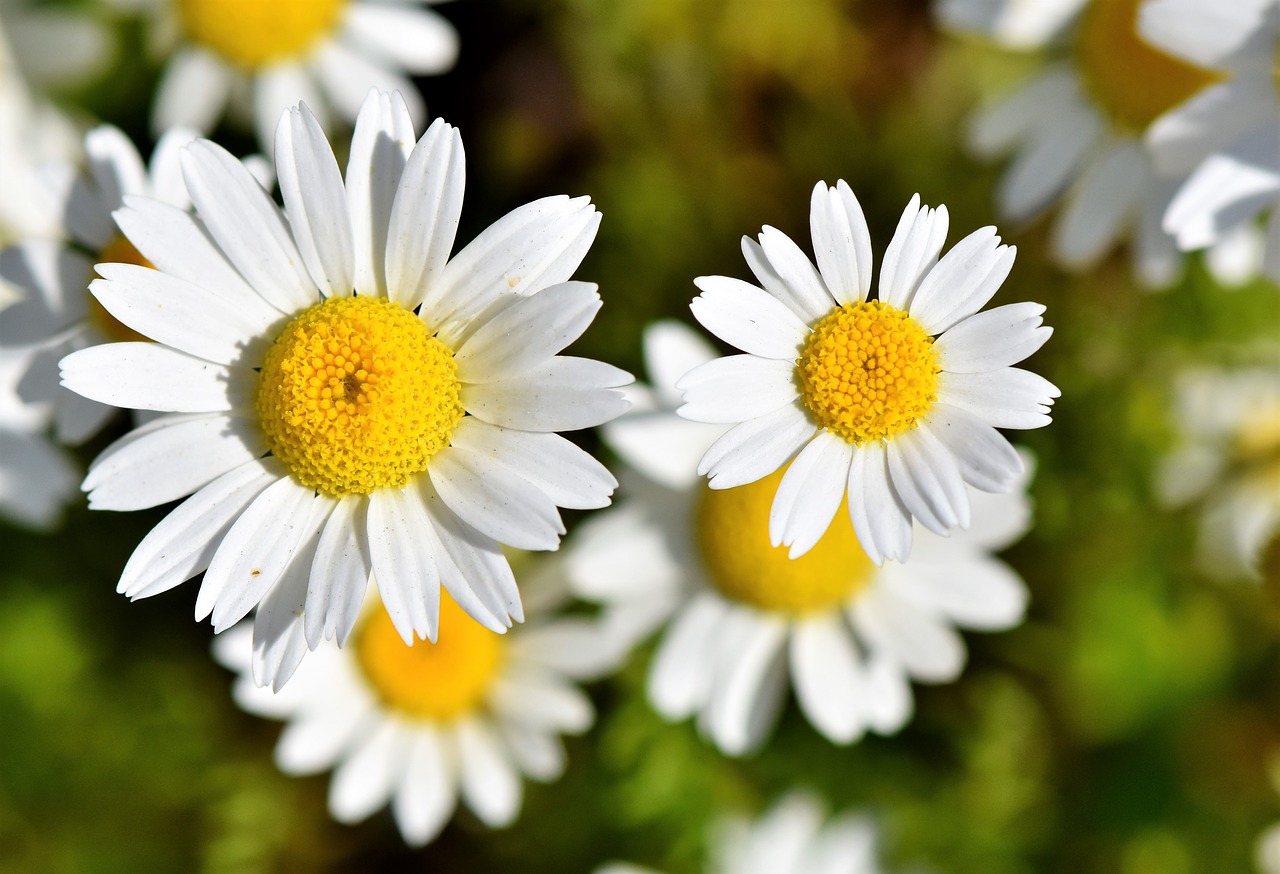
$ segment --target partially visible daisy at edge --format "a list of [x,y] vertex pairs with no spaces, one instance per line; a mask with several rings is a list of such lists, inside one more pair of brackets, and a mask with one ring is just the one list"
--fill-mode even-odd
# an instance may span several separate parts
[[[221,631],[256,607],[255,646],[284,645],[302,614],[307,648],[351,633],[371,574],[403,640],[435,639],[441,586],[479,623],[500,632],[522,618],[520,596],[501,546],[553,551],[564,529],[557,507],[604,507],[616,483],[602,464],[554,431],[592,427],[623,413],[627,404],[615,387],[632,381],[627,373],[600,362],[557,354],[587,328],[601,305],[595,285],[568,281],[593,241],[600,217],[587,198],[548,197],[515,209],[450,258],[462,204],[465,165],[459,133],[438,119],[415,144],[412,122],[399,96],[372,90],[356,124],[345,181],[318,122],[304,105],[283,114],[275,154],[283,211],[240,163],[211,141],[198,140],[183,150],[182,164],[195,215],[146,198],[128,197],[116,220],[153,268],[123,263],[98,265],[92,292],[108,313],[156,342],[105,344],[76,352],[61,361],[64,385],[104,403],[165,413],[105,449],[84,481],[91,509],[136,510],[190,496],[144,538],[124,568],[118,590],[132,598],[155,596],[203,572],[195,613]],[[279,687],[288,676],[262,674],[257,681]]]
[[908,558],[913,517],[939,535],[970,525],[969,485],[988,492],[1012,491],[1024,471],[1018,453],[996,429],[1042,428],[1059,389],[1037,374],[1011,366],[1037,351],[1053,331],[1041,323],[1045,307],[1035,303],[1008,304],[981,313],[1010,272],[1016,253],[989,226],[969,234],[939,259],[948,229],[947,208],[921,206],[918,194],[906,207],[880,266],[877,299],[870,299],[872,263],[870,235],[859,203],[843,180],[834,188],[818,182],[811,195],[810,224],[818,268],[786,234],[766,225],[758,242],[743,237],[743,253],[760,286],[724,276],[699,277],[691,311],[707,330],[744,352],[698,365],[677,382],[686,403],[677,412],[686,419],[734,426],[707,450],[697,468],[717,490],[755,482],[791,462],[774,498],[767,528],[773,545],[788,545],[793,559],[816,545],[845,499],[859,541],[874,562]]
[[[149,196],[179,210],[189,210],[191,202],[183,181],[178,153],[196,137],[193,131],[175,128],[160,138],[147,166],[129,137],[113,126],[101,125],[84,136],[85,167],[63,162],[49,162],[39,169],[45,197],[58,218],[61,237],[27,236],[0,250],[0,279],[19,291],[22,297],[0,318],[0,351],[30,352],[28,367],[18,391],[28,403],[52,409],[57,440],[67,444],[80,444],[97,433],[115,411],[111,406],[88,399],[58,385],[58,361],[71,351],[107,342],[146,339],[114,318],[88,292],[98,262],[149,264],[117,226],[113,215],[129,196]],[[269,178],[270,170],[262,158],[249,158],[249,165],[260,178]]]
[[912,715],[911,679],[942,684],[958,678],[966,659],[957,626],[995,632],[1021,623],[1028,595],[1017,573],[989,554],[1019,539],[1030,523],[1025,468],[1014,477],[1007,494],[973,493],[973,526],[946,539],[922,530],[910,561],[876,567],[860,546],[847,515],[841,514],[812,550],[794,560],[767,538],[769,504],[781,473],[736,488],[711,490],[696,476],[694,462],[717,435],[673,414],[677,391],[659,380],[666,361],[711,361],[716,353],[689,329],[674,322],[658,322],[645,331],[646,358],[656,381],[627,415],[605,426],[605,441],[625,461],[651,480],[623,479],[628,498],[578,527],[566,555],[570,586],[579,597],[602,605],[607,638],[619,660],[656,628],[665,624],[649,673],[648,696],[656,710],[672,722],[696,715],[699,728],[726,754],[739,755],[758,749],[774,727],[791,687],[808,722],[834,743],[851,744],[868,730],[887,735],[901,728]]
[[1173,56],[1215,71],[1215,80],[1158,118],[1148,131],[1147,140],[1159,166],[1187,177],[1164,214],[1164,227],[1184,250],[1202,249],[1250,233],[1259,217],[1270,211],[1262,260],[1264,273],[1280,284],[1280,78],[1280,0],[1156,0],[1143,6],[1140,23],[1143,36]]
[[[1050,254],[1057,263],[1077,273],[1092,270],[1116,245],[1128,240],[1134,275],[1146,287],[1157,289],[1172,285],[1182,274],[1183,260],[1171,235],[1162,228],[1163,215],[1186,172],[1172,173],[1155,163],[1142,138],[1154,119],[1217,79],[1215,71],[1184,62],[1147,41],[1138,30],[1140,0],[1055,0],[1046,3],[1015,0],[936,0],[938,19],[953,29],[985,36],[1010,49],[1049,51],[1044,73],[975,114],[968,133],[969,147],[980,156],[993,159],[1012,153],[1013,159],[1000,180],[995,201],[1003,219],[1027,222],[1060,201],[1062,205],[1051,232]],[[1234,282],[1257,271],[1257,248],[1244,240],[1231,240],[1210,265]]]
[[148,41],[152,53],[165,63],[152,108],[152,129],[160,131],[179,124],[207,134],[227,111],[251,124],[264,148],[270,148],[280,113],[300,101],[307,103],[323,129],[329,130],[332,119],[354,120],[370,87],[401,93],[412,119],[421,124],[426,116],[422,98],[409,77],[442,73],[453,67],[458,53],[457,33],[446,19],[424,6],[430,0],[271,0],[112,0],[149,11]]
[[346,648],[325,641],[278,694],[254,682],[256,654],[247,622],[218,637],[213,648],[218,660],[240,674],[232,693],[242,710],[287,722],[275,750],[276,766],[292,776],[333,770],[327,803],[332,817],[346,824],[363,820],[388,803],[404,841],[417,847],[433,840],[453,816],[459,799],[487,826],[498,829],[515,821],[522,803],[522,777],[545,783],[559,778],[567,764],[560,735],[584,733],[595,719],[591,702],[574,682],[598,678],[605,667],[598,658],[597,631],[590,620],[557,615],[565,600],[556,560],[548,557],[521,574],[529,622],[503,637],[479,625],[446,596],[441,601],[439,642],[407,646],[396,631],[372,588]]
[[[1197,549],[1200,566],[1210,575],[1223,579],[1244,578],[1261,579],[1270,573],[1280,579],[1280,353],[1273,353],[1269,365],[1236,370],[1196,369],[1183,373],[1177,381],[1172,417],[1180,439],[1157,471],[1157,493],[1168,506],[1180,506],[1200,502],[1201,521]],[[1267,554],[1272,555],[1275,567],[1264,567]]]
[[[878,828],[869,816],[858,813],[845,813],[829,819],[824,803],[811,792],[797,790],[780,797],[764,814],[754,820],[741,815],[725,816],[716,823],[709,836],[709,857],[704,870],[711,874],[879,874],[882,870],[877,860]],[[596,869],[595,874],[659,874],[652,869],[616,861]]]

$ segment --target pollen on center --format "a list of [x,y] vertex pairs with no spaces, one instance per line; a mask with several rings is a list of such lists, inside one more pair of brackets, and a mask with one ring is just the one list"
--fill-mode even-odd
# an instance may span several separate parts
[[797,363],[797,374],[804,402],[819,424],[858,446],[912,428],[936,401],[939,370],[932,337],[905,312],[877,300],[841,306],[816,323]]
[[834,608],[866,585],[876,568],[858,542],[844,504],[823,537],[814,548],[795,560],[788,558],[788,548],[771,546],[768,533],[769,510],[784,472],[780,470],[766,478],[741,487],[719,490],[703,489],[696,517],[698,544],[714,586],[727,598],[769,611],[802,615]]
[[332,298],[304,311],[286,327],[268,352],[259,376],[257,411],[270,449],[303,485],[329,495],[367,494],[384,487],[403,487],[413,475],[425,470],[430,459],[446,445],[463,412],[453,351],[430,333],[415,314],[380,297]]

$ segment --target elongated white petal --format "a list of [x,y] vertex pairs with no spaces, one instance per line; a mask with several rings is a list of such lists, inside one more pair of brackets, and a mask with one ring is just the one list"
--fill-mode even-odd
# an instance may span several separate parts
[[914,299],[922,281],[936,263],[948,230],[949,218],[945,205],[935,209],[920,205],[920,198],[916,193],[905,209],[885,253],[879,280],[879,299],[899,309],[915,311]]
[[467,718],[459,721],[455,727],[461,771],[460,789],[463,800],[482,822],[491,827],[502,827],[513,821],[519,810],[522,796],[521,782],[492,728],[479,720]]
[[865,301],[871,286],[872,256],[870,236],[862,209],[849,186],[840,179],[836,186],[829,188],[821,182],[816,185],[811,198],[810,227],[817,263],[826,286],[838,304],[845,305]]
[[512,723],[502,722],[497,727],[501,734],[504,743],[515,765],[530,779],[545,782],[553,781],[563,774],[566,764],[566,752],[558,736]]
[[963,480],[976,488],[989,492],[1003,492],[1010,490],[1025,468],[1015,448],[1001,434],[972,414],[960,408],[940,403],[934,406],[919,427],[931,433],[954,456]]
[[79,252],[62,243],[50,240],[27,240],[0,248],[0,279],[22,291],[23,297],[4,310],[4,318],[0,322],[0,342],[7,346],[26,345],[37,339],[50,337],[85,317],[87,307],[84,291],[93,274],[93,263]]
[[252,403],[254,372],[246,368],[234,370],[154,343],[128,342],[105,344],[84,349],[64,358],[61,364],[62,385],[84,396],[117,407],[177,412],[212,412],[227,411]]
[[601,303],[595,284],[581,282],[563,282],[545,289],[535,295],[516,298],[471,334],[455,353],[459,379],[469,383],[492,382],[503,377],[518,376],[544,363],[582,335],[600,309]]
[[934,347],[938,356],[938,365],[944,370],[956,372],[991,371],[1014,364],[1031,355],[1044,344],[1052,333],[1052,328],[1042,326],[1045,306],[1034,303],[1019,303],[999,307],[972,315],[951,327],[937,339]]
[[1036,374],[1017,368],[1005,368],[1000,370],[975,373],[956,373],[944,372],[940,375],[938,387],[938,403],[951,405],[966,410],[993,427],[1016,429],[1040,428],[1049,423],[1049,408],[1060,393],[1054,385]]
[[1134,227],[1141,212],[1141,204],[1153,194],[1154,181],[1151,175],[1149,157],[1139,142],[1128,140],[1109,145],[1084,168],[1081,176],[1071,188],[1055,226],[1050,245],[1054,259],[1069,269],[1080,271],[1091,269],[1121,239]]
[[859,657],[851,638],[851,632],[841,621],[838,614],[820,614],[796,623],[790,638],[790,656],[791,674],[798,702],[810,721],[822,734],[835,743],[846,744],[857,740],[863,732],[861,713],[862,674]]
[[345,7],[344,31],[347,38],[374,55],[414,75],[427,75],[445,72],[453,66],[458,52],[458,35],[452,24],[430,9],[422,9],[409,5],[358,3]]
[[885,443],[877,441],[854,449],[851,460],[847,486],[848,509],[855,533],[862,548],[877,565],[882,564],[885,559],[905,561],[911,550],[912,536],[911,515],[894,485],[890,476]]
[[713,488],[730,488],[753,482],[775,471],[788,461],[810,441],[817,429],[797,399],[764,416],[743,422],[726,432],[706,451],[698,465],[698,474],[710,476],[709,485]]
[[1016,222],[1026,221],[1048,206],[1065,188],[1102,137],[1103,121],[1098,111],[1081,96],[1074,76],[1066,81],[1066,90],[1054,96],[1054,103],[1043,107],[1046,123],[1037,125],[1037,129],[1002,175],[997,190],[997,209],[1003,217]]
[[319,773],[333,766],[345,751],[363,734],[371,729],[372,713],[371,702],[344,700],[339,704],[322,705],[317,702],[292,718],[283,729],[274,752],[274,761],[283,773],[296,776]]
[[465,159],[460,133],[438,118],[429,127],[412,151],[401,176],[389,223],[385,264],[389,298],[408,308],[413,309],[423,302],[438,283],[453,245],[461,212],[465,182]]
[[277,133],[279,124],[299,103],[316,108],[322,114],[319,120],[322,126],[327,122],[323,115],[327,105],[313,75],[297,58],[286,58],[271,62],[255,71],[249,86],[252,93],[253,121],[259,142],[269,149]]
[[[836,302],[826,287],[820,274],[808,257],[790,237],[773,227],[765,226],[760,233],[760,249],[772,270],[777,276],[787,296],[779,298],[797,313],[806,324],[810,324],[830,312]],[[766,284],[766,291],[775,291]]]
[[463,384],[461,399],[466,410],[484,421],[497,426],[534,431],[567,431],[596,426],[625,412],[629,405],[622,393],[613,389],[634,381],[630,374],[602,362],[567,356],[557,356],[524,376],[479,385]]
[[818,433],[792,462],[783,477],[771,506],[769,521],[769,532],[772,545],[790,546],[789,557],[795,559],[809,551],[823,536],[835,515],[844,496],[853,449],[851,443],[824,429]]
[[697,367],[682,378],[677,385],[684,394],[685,404],[677,410],[681,416],[696,421],[727,424],[740,422],[766,415],[794,401],[798,394],[795,362],[771,359],[744,354],[719,358]]
[[127,135],[114,126],[102,125],[92,130],[86,135],[84,144],[87,168],[93,180],[100,205],[105,212],[109,213],[120,206],[125,194],[150,194],[150,188],[146,170],[137,149]]
[[438,730],[428,722],[414,726],[401,779],[393,797],[391,807],[402,836],[410,845],[421,846],[432,840],[444,827],[455,809],[457,793],[457,777],[455,765],[446,754]]
[[675,387],[678,379],[694,368],[719,356],[718,352],[701,334],[685,323],[670,318],[653,322],[646,326],[642,335],[643,356],[652,388],[662,404],[672,408],[682,401],[680,395]]
[[433,642],[437,639],[440,578],[433,553],[424,542],[430,522],[416,490],[404,491],[397,488],[385,488],[370,494],[368,510],[368,538],[371,563],[383,604],[395,628],[407,645],[413,645],[415,634]]
[[170,60],[157,85],[152,109],[151,126],[153,133],[159,134],[175,126],[186,126],[203,133],[211,131],[224,108],[232,87],[234,75],[230,67],[211,52],[189,46],[178,50]]
[[337,500],[317,544],[312,562],[304,607],[306,641],[313,650],[322,639],[335,637],[340,645],[344,645],[358,617],[372,570],[372,561],[367,540],[367,520],[368,500],[362,496],[350,495]]
[[968,628],[995,631],[1011,628],[1022,621],[1028,599],[1026,587],[1019,575],[1002,562],[980,555],[972,555],[961,561],[913,561],[907,566],[897,569],[885,581],[897,595],[920,605],[924,609],[939,611],[956,624]]
[[755,615],[743,614],[745,633],[738,638],[731,658],[721,662],[725,673],[712,690],[712,699],[702,721],[722,751],[733,756],[745,754],[759,745],[776,720],[785,687],[784,648],[787,630],[786,622],[779,617],[766,614]]
[[429,470],[431,481],[448,506],[465,521],[481,532],[501,542],[524,549],[544,550],[558,548],[559,536],[566,531],[554,504],[541,490],[511,469],[491,460],[489,454],[456,444],[446,448],[433,458]]
[[578,734],[589,728],[594,719],[594,711],[589,699],[575,686],[563,680],[555,680],[532,671],[523,671],[513,676],[496,679],[488,701],[499,716],[514,722],[520,722],[535,728],[562,733]]
[[669,720],[683,719],[695,712],[703,705],[712,683],[711,662],[720,625],[730,608],[725,601],[707,593],[700,593],[694,597],[672,621],[658,646],[649,672],[648,697],[655,710]]
[[871,648],[882,651],[904,666],[914,678],[928,682],[949,682],[956,678],[963,666],[966,655],[963,643],[955,630],[934,615],[879,589],[873,588],[851,603],[849,613],[856,629]]
[[726,432],[723,426],[691,422],[666,411],[638,412],[634,410],[604,425],[602,430],[604,442],[624,461],[650,479],[674,489],[683,490],[696,483],[699,462],[708,448]]
[[401,95],[370,90],[356,121],[345,179],[348,205],[353,231],[354,255],[354,290],[361,295],[387,297],[385,266],[389,223],[396,194],[415,139],[412,120]]
[[975,313],[991,299],[1011,270],[1017,249],[1000,245],[993,226],[977,230],[956,244],[924,277],[910,305],[910,315],[930,334],[940,334],[962,319]]
[[930,431],[920,428],[897,434],[887,445],[889,469],[894,487],[907,509],[927,527],[939,535],[946,535],[955,527],[968,527],[971,508],[956,459]]
[[1262,126],[1205,159],[1186,181],[1171,202],[1164,216],[1164,228],[1176,236],[1179,247],[1184,250],[1198,249],[1212,244],[1226,231],[1253,217],[1280,197],[1280,125],[1271,124]]
[[404,104],[405,117],[411,122],[407,141],[411,145],[413,140],[412,121],[426,121],[426,112],[423,99],[412,80],[391,68],[383,61],[347,44],[345,39],[320,40],[309,60],[309,68],[319,82],[324,94],[336,113],[348,119],[357,119],[369,92],[373,90],[390,95],[396,95],[398,101]]
[[795,361],[810,329],[794,312],[774,296],[755,286],[740,280],[718,276],[705,276],[694,279],[695,285],[703,292],[689,304],[693,315],[709,331],[726,342],[748,353],[765,358]]
[[403,777],[404,758],[411,738],[407,729],[398,719],[385,718],[376,724],[371,733],[362,739],[359,746],[335,770],[329,787],[328,806],[331,814],[338,822],[353,823],[366,818],[386,803]]

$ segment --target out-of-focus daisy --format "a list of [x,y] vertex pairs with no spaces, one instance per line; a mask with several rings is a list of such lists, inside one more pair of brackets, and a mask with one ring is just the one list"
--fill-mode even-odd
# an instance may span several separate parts
[[1058,262],[1072,270],[1089,270],[1118,243],[1129,238],[1135,274],[1142,283],[1155,288],[1170,285],[1179,275],[1182,262],[1171,237],[1161,229],[1161,218],[1180,179],[1160,173],[1143,145],[1141,136],[1155,118],[1215,80],[1215,72],[1176,59],[1145,40],[1138,30],[1139,0],[1057,0],[1033,3],[1020,0],[938,0],[939,17],[952,28],[984,34],[1013,49],[1037,49],[1053,46],[1058,61],[1013,95],[978,113],[971,127],[969,141],[976,153],[993,158],[1013,151],[1015,155],[996,192],[1000,214],[1012,221],[1028,220],[1061,198],[1064,205],[1052,231],[1051,252]]
[[1280,168],[1280,97],[1276,72],[1280,59],[1280,0],[1156,0],[1142,7],[1141,28],[1146,39],[1178,58],[1215,71],[1214,81],[1157,119],[1146,135],[1159,167],[1188,177],[1165,212],[1164,225],[1183,249],[1199,249],[1211,245],[1242,227],[1248,228],[1259,214],[1271,209],[1263,270],[1280,283]]
[[583,629],[582,620],[560,619],[542,610],[535,591],[530,597],[530,623],[503,637],[479,625],[446,596],[441,599],[439,642],[405,645],[376,596],[372,594],[345,649],[326,641],[306,660],[287,687],[276,693],[255,683],[253,663],[258,657],[247,624],[218,637],[214,652],[225,665],[241,673],[233,691],[237,703],[248,712],[288,722],[275,751],[276,764],[286,773],[298,776],[333,769],[328,808],[335,819],[345,823],[360,822],[388,803],[401,833],[408,844],[421,845],[431,841],[452,817],[459,797],[485,825],[496,828],[510,824],[520,811],[523,775],[543,783],[558,778],[565,768],[565,753],[559,735],[585,732],[595,718],[590,701],[572,681],[594,677],[600,672],[594,636]]
[[0,58],[9,53],[23,78],[33,87],[42,90],[82,86],[106,70],[114,56],[116,45],[109,28],[94,16],[89,4],[55,6],[34,0],[0,0]]
[[698,468],[717,490],[759,481],[793,459],[777,490],[767,524],[771,542],[789,546],[794,559],[818,543],[844,499],[860,543],[873,560],[905,559],[910,551],[913,516],[939,535],[970,523],[968,484],[989,492],[1012,490],[1023,469],[1017,453],[996,428],[1033,429],[1049,423],[1048,410],[1059,390],[1038,375],[1010,366],[1035,352],[1052,334],[1042,323],[1042,304],[1009,304],[979,314],[1009,273],[1015,254],[989,227],[973,232],[939,259],[949,224],[946,208],[930,209],[912,197],[887,248],[879,276],[878,299],[869,300],[872,266],[870,237],[861,208],[843,180],[835,188],[819,183],[813,190],[810,219],[817,269],[790,237],[766,225],[758,242],[743,238],[743,253],[761,287],[719,275],[694,280],[703,293],[690,304],[695,316],[709,331],[746,353],[701,364],[678,381],[686,402],[679,414],[695,421],[736,425],[707,450]]
[[1240,371],[1194,370],[1183,375],[1177,388],[1174,410],[1175,424],[1181,434],[1180,444],[1161,466],[1156,483],[1163,501],[1176,507],[1197,500],[1204,502],[1198,548],[1202,567],[1217,578],[1261,577],[1260,561],[1265,549],[1280,533],[1280,359],[1266,367]]
[[554,432],[595,426],[626,410],[616,386],[632,381],[628,374],[599,362],[557,354],[584,331],[601,305],[594,285],[567,281],[593,241],[600,217],[587,198],[549,197],[513,210],[450,259],[462,202],[465,160],[457,130],[437,120],[415,145],[408,111],[396,95],[372,91],[356,125],[345,182],[319,124],[304,105],[281,116],[275,159],[285,206],[282,212],[243,166],[213,142],[198,140],[183,151],[184,177],[197,211],[194,216],[154,200],[128,197],[116,220],[152,267],[102,264],[91,291],[112,316],[156,342],[107,344],[73,353],[61,362],[64,384],[100,402],[167,413],[105,449],[84,480],[91,508],[125,510],[153,507],[192,494],[143,540],[124,569],[118,590],[133,598],[155,595],[204,571],[195,613],[224,630],[257,606],[256,633],[265,642],[303,611],[309,647],[330,636],[347,639],[371,571],[399,634],[435,638],[440,585],[480,623],[500,632],[522,616],[520,597],[500,543],[524,549],[555,549],[564,530],[557,507],[590,508],[606,505],[616,481],[589,455]]
[[[743,816],[726,817],[719,822],[711,835],[710,856],[706,870],[711,874],[878,874],[881,870],[877,858],[878,829],[866,815],[847,813],[828,820],[825,806],[811,793],[796,791],[781,797],[766,814],[754,821]],[[597,869],[595,874],[657,874],[650,869],[625,863],[613,863]]]
[[322,128],[328,129],[331,115],[354,120],[370,87],[401,92],[411,117],[421,123],[425,114],[421,96],[408,76],[438,74],[453,67],[458,50],[456,30],[441,16],[424,6],[425,0],[144,0],[153,11],[151,41],[154,53],[167,59],[152,109],[153,128],[158,131],[178,124],[209,132],[228,108],[251,116],[261,143],[269,147],[281,112],[302,100],[313,110]]
[[[867,731],[893,733],[910,718],[910,677],[931,683],[955,680],[964,665],[965,649],[956,627],[1003,631],[1021,622],[1027,591],[1017,574],[988,554],[1007,545],[1026,531],[1029,515],[1023,468],[1011,478],[1009,494],[973,493],[973,527],[946,539],[922,530],[910,562],[876,567],[862,549],[847,516],[841,513],[813,549],[795,560],[768,541],[769,504],[782,475],[780,471],[747,486],[710,490],[695,477],[691,459],[713,439],[695,424],[682,421],[660,402],[612,423],[605,437],[622,458],[643,471],[661,470],[665,486],[636,484],[630,500],[582,525],[566,560],[571,584],[579,596],[604,604],[610,639],[622,650],[670,619],[651,667],[648,696],[658,711],[672,721],[698,714],[700,727],[727,754],[738,755],[758,747],[774,724],[790,684],[808,721],[835,743],[851,743]],[[649,361],[707,359],[713,355],[687,330],[664,322],[646,335]],[[681,476],[671,458],[685,458],[690,465]],[[673,390],[658,384],[653,393],[659,399]],[[668,439],[643,439],[665,429]],[[685,446],[676,451],[682,424]]]
[[35,350],[19,391],[30,403],[53,407],[57,439],[75,445],[95,434],[113,412],[113,408],[59,387],[57,361],[69,352],[104,342],[145,339],[113,318],[87,293],[97,262],[148,263],[118,229],[112,215],[131,194],[153,197],[178,210],[189,210],[190,204],[179,164],[179,151],[196,136],[191,131],[173,130],[160,139],[147,167],[130,139],[117,128],[103,125],[89,132],[84,139],[87,168],[81,171],[69,163],[46,164],[41,171],[47,198],[56,208],[64,238],[27,237],[0,251],[0,277],[22,292],[22,299],[5,312],[0,329],[0,348]]

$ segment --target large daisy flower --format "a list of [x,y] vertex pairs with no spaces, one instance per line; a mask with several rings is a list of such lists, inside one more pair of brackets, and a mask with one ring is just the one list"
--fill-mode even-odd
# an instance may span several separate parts
[[1181,249],[1201,249],[1249,227],[1260,213],[1271,209],[1263,267],[1267,274],[1280,283],[1280,139],[1280,99],[1276,74],[1280,56],[1280,0],[1237,0],[1228,4],[1212,0],[1155,0],[1141,10],[1142,35],[1172,55],[1216,72],[1215,78],[1201,90],[1157,119],[1146,136],[1159,165],[1188,177],[1164,214],[1165,229],[1174,234]]
[[[989,554],[1021,536],[1029,521],[1025,471],[1012,476],[1008,495],[973,494],[973,527],[946,539],[921,530],[910,562],[875,565],[860,545],[848,518],[843,512],[811,551],[793,560],[767,537],[770,504],[783,472],[737,488],[708,490],[695,475],[691,459],[715,437],[676,416],[662,398],[673,390],[657,384],[650,403],[611,424],[605,437],[622,458],[641,471],[659,472],[664,485],[627,482],[631,499],[580,526],[566,561],[571,585],[579,596],[603,604],[608,639],[621,649],[636,643],[658,625],[668,623],[651,666],[648,689],[654,708],[673,722],[697,714],[700,728],[727,754],[739,755],[758,747],[775,723],[789,684],[809,722],[834,743],[851,743],[870,730],[887,735],[907,722],[912,707],[909,680],[948,682],[959,676],[966,656],[957,627],[1002,631],[1021,622],[1027,596],[1019,576]],[[651,360],[708,360],[714,354],[687,330],[665,323],[650,329],[645,340]],[[690,464],[681,472],[676,458]]]
[[1206,571],[1219,578],[1262,577],[1261,561],[1268,546],[1280,539],[1280,360],[1267,367],[1238,371],[1196,370],[1183,374],[1178,385],[1174,408],[1175,425],[1180,433],[1179,443],[1162,464],[1157,477],[1158,492],[1168,505],[1178,506],[1202,500],[1203,507],[1198,547],[1199,561]]
[[[178,154],[196,135],[190,131],[175,128],[159,140],[148,167],[144,164],[135,146],[120,129],[104,125],[89,132],[83,140],[87,166],[83,171],[68,163],[45,164],[41,172],[49,199],[59,212],[62,238],[27,237],[0,251],[0,277],[21,291],[22,300],[6,311],[0,331],[0,349],[36,348],[20,390],[29,403],[53,407],[57,438],[64,443],[77,444],[96,434],[113,411],[111,407],[63,389],[58,385],[57,362],[69,351],[112,341],[147,339],[115,319],[87,293],[98,262],[148,263],[122,233],[112,215],[132,195],[154,198],[178,210],[189,210],[191,202],[183,181]],[[261,178],[270,175],[265,162],[258,158],[249,164]]]
[[567,281],[593,241],[599,217],[587,198],[548,197],[512,211],[450,259],[462,201],[465,159],[457,130],[437,120],[415,145],[408,112],[397,96],[372,91],[357,122],[345,182],[319,124],[305,106],[286,112],[278,129],[276,161],[284,203],[283,212],[244,167],[213,142],[197,140],[181,156],[195,216],[150,199],[129,197],[116,219],[152,267],[103,263],[90,290],[113,317],[156,342],[107,344],[76,352],[61,361],[64,385],[104,403],[167,413],[106,448],[83,482],[92,508],[132,511],[192,495],[145,537],[125,567],[118,589],[132,598],[158,594],[204,571],[196,615],[227,629],[257,605],[256,634],[269,640],[305,611],[307,645],[350,633],[371,571],[400,636],[435,638],[440,584],[477,621],[500,632],[522,616],[519,594],[500,545],[554,550],[564,529],[557,507],[589,508],[607,505],[615,481],[597,461],[554,431],[591,427],[622,413],[627,402],[613,389],[631,376],[604,363],[556,354],[585,331],[601,304],[594,284]]
[[712,333],[746,353],[702,364],[678,381],[686,402],[679,414],[703,423],[738,424],[707,450],[698,468],[717,490],[759,481],[795,457],[780,483],[768,521],[769,538],[798,558],[818,542],[845,498],[860,543],[875,562],[908,557],[913,516],[939,535],[970,523],[968,484],[992,492],[1010,490],[1023,469],[1016,451],[994,428],[1033,429],[1049,423],[1048,409],[1059,390],[1038,375],[1010,366],[1035,352],[1052,334],[1042,323],[1043,306],[1033,303],[1010,304],[979,314],[1009,273],[1016,253],[988,227],[968,235],[939,260],[948,225],[947,209],[922,207],[917,196],[909,203],[887,248],[879,276],[878,299],[869,300],[872,266],[870,237],[861,207],[844,181],[831,189],[821,182],[813,190],[810,219],[817,269],[789,237],[766,225],[758,243],[744,237],[742,251],[760,286],[718,275],[694,280],[703,293],[690,305],[696,318]]
[[228,667],[241,673],[233,691],[236,702],[248,712],[288,722],[275,750],[276,763],[285,774],[298,775],[334,770],[327,802],[333,818],[344,823],[360,822],[388,803],[407,843],[420,846],[432,840],[452,817],[459,797],[483,823],[494,828],[511,824],[521,808],[522,775],[543,783],[559,778],[566,765],[560,735],[582,733],[594,722],[590,700],[572,681],[598,677],[595,637],[580,619],[554,617],[555,599],[543,596],[534,578],[530,580],[530,623],[504,638],[477,624],[447,596],[441,599],[439,641],[406,646],[376,596],[371,596],[345,649],[326,641],[298,670],[288,687],[276,693],[255,683],[250,628],[240,625],[216,640],[215,654]]
[[229,105],[236,109],[250,108],[261,143],[270,145],[279,113],[302,99],[327,130],[330,114],[354,120],[370,87],[400,92],[413,119],[422,120],[425,113],[420,94],[407,76],[437,74],[452,68],[458,51],[456,30],[436,12],[421,7],[423,0],[155,0],[145,0],[154,12],[150,37],[155,53],[169,57],[154,101],[152,117],[156,131],[180,124],[208,133]]
[[1182,263],[1172,238],[1161,229],[1161,219],[1180,179],[1160,172],[1142,142],[1143,133],[1154,119],[1214,80],[1213,72],[1176,59],[1145,40],[1138,30],[1139,0],[1058,0],[1036,3],[1013,0],[938,0],[939,17],[951,27],[986,35],[1013,49],[1038,49],[1053,46],[1060,60],[1009,97],[980,112],[971,127],[969,141],[976,153],[993,158],[1012,152],[1015,158],[1001,180],[996,202],[1003,217],[1013,221],[1026,221],[1060,199],[1064,204],[1052,231],[1051,253],[1059,263],[1073,270],[1089,270],[1119,242],[1129,238],[1136,277],[1147,286],[1165,287],[1177,279]]
[[[878,828],[863,814],[847,813],[828,820],[824,804],[810,792],[793,791],[780,798],[768,812],[755,821],[739,814],[719,820],[713,832],[707,869],[710,874],[880,874],[877,856]],[[658,874],[651,869],[625,863],[612,863],[596,870],[596,874]]]

